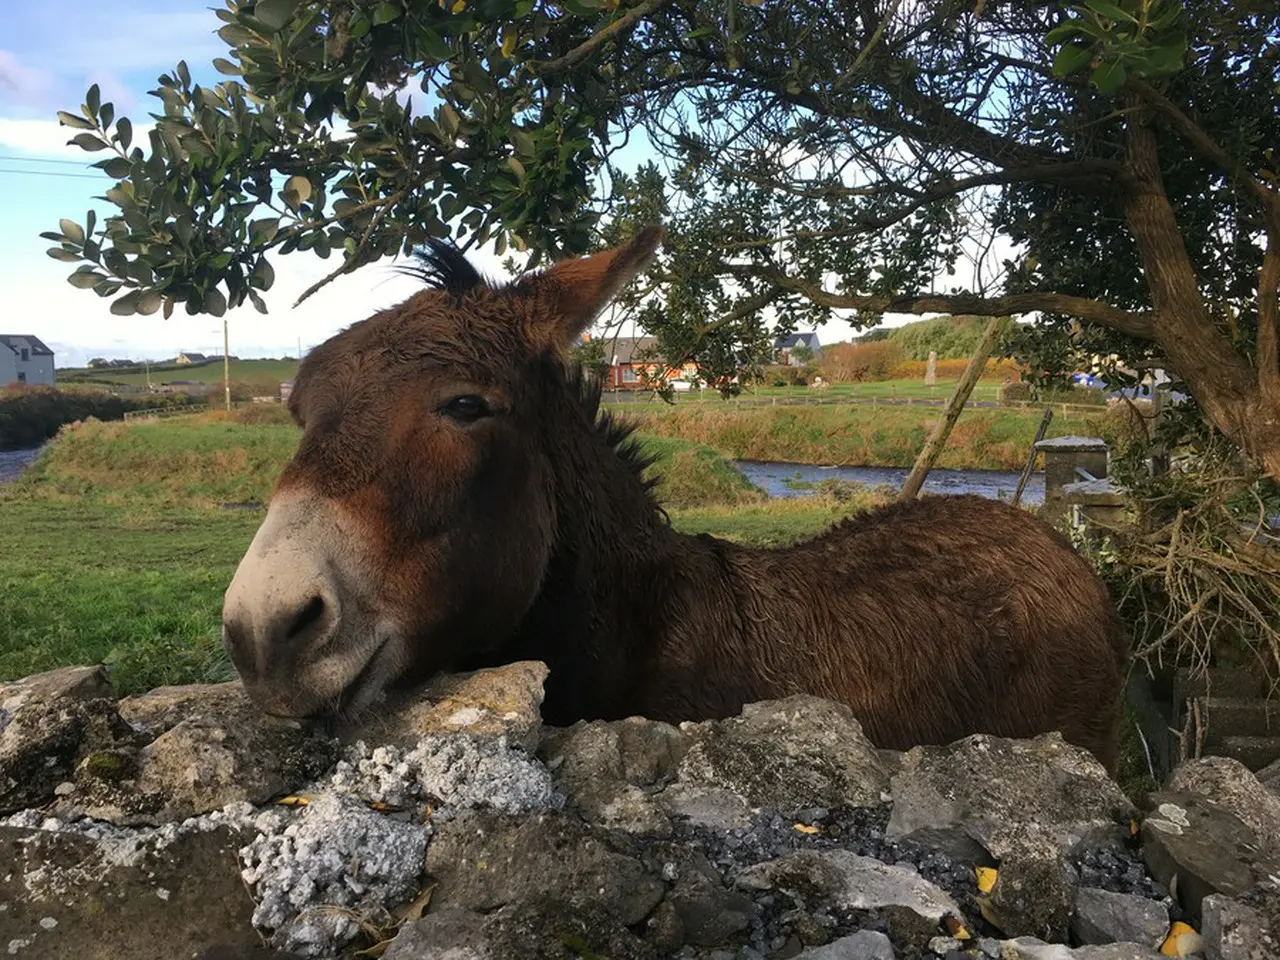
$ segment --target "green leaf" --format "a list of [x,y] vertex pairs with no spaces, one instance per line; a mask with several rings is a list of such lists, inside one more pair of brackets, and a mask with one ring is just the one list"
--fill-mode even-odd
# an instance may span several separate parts
[[1074,34],[1082,32],[1083,28],[1081,22],[1075,19],[1069,19],[1052,29],[1046,34],[1045,40],[1047,45],[1055,46]]
[[1091,80],[1102,94],[1111,95],[1120,90],[1124,85],[1126,78],[1125,68],[1117,61],[1111,61],[1098,66],[1091,75]]
[[90,114],[96,117],[100,108],[100,90],[98,84],[94,83],[88,90],[86,96],[86,105]]
[[1106,0],[1086,0],[1086,6],[1095,13],[1102,17],[1118,22],[1138,23],[1135,18],[1117,5]]
[[419,32],[419,38],[422,42],[427,53],[433,58],[439,61],[447,60],[450,55],[450,48],[439,34],[427,27],[420,27]]
[[109,176],[118,180],[128,177],[131,171],[131,165],[129,161],[123,158],[117,157],[113,157],[96,164],[101,169]]
[[253,221],[249,224],[249,233],[252,244],[269,244],[275,237],[278,232],[280,222],[279,218],[264,218]]
[[295,4],[295,0],[258,0],[252,12],[253,16],[269,28],[273,30],[279,30],[289,21],[293,14]]
[[257,263],[249,278],[250,286],[263,291],[269,290],[275,281],[274,269],[264,256]]
[[107,143],[100,138],[90,133],[83,133],[75,136],[67,143],[76,145],[87,151],[94,152],[105,149],[107,149]]
[[126,151],[128,150],[132,141],[132,125],[130,120],[126,117],[121,117],[116,126],[117,135],[122,149]]
[[227,301],[225,296],[218,287],[213,287],[207,293],[202,304],[203,311],[219,318],[225,314],[227,307]]
[[391,22],[397,19],[401,16],[403,11],[397,4],[385,0],[373,9],[372,18],[372,23],[376,26]]
[[60,247],[51,247],[46,250],[47,255],[56,260],[64,262],[79,262],[82,258],[77,254]]
[[312,193],[312,186],[310,180],[306,177],[302,175],[296,175],[288,179],[282,191],[286,194],[292,193],[296,194],[299,203],[306,202],[310,197]]
[[95,124],[87,119],[80,117],[63,110],[58,110],[57,115],[62,124],[79,129],[90,130],[95,129]]
[[260,313],[266,315],[268,312],[267,304],[259,294],[254,289],[249,289],[247,292],[250,300],[256,310]]
[[163,296],[158,290],[148,290],[146,291],[140,291],[136,303],[136,312],[143,315],[149,315],[153,314],[161,307]]
[[508,166],[516,173],[517,177],[523,180],[526,175],[524,165],[515,156],[509,156],[506,161]]
[[84,243],[85,238],[85,234],[81,226],[73,220],[67,218],[63,218],[58,222],[64,236],[68,238],[71,242],[78,245]]
[[242,72],[241,68],[233,62],[225,58],[219,57],[212,61],[215,68],[219,73],[230,76],[240,76]]
[[1052,69],[1055,76],[1063,77],[1068,76],[1076,72],[1090,61],[1093,53],[1090,49],[1074,44],[1064,44],[1055,57]]
[[137,312],[137,305],[142,291],[134,290],[113,301],[109,309],[111,314],[119,316],[127,316],[132,315]]

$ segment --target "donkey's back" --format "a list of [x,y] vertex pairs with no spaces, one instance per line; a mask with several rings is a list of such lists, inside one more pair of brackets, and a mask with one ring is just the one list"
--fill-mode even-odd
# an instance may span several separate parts
[[[679,675],[699,677],[698,686],[711,699],[710,712],[725,712],[724,691],[739,691],[743,701],[807,692],[849,704],[873,743],[891,749],[953,741],[974,733],[1023,738],[1057,730],[1069,741],[1089,749],[1108,769],[1114,765],[1127,639],[1104,584],[1064,538],[1044,522],[1017,508],[977,496],[946,496],[889,505],[846,521],[824,535],[784,550],[752,550],[720,544],[729,592],[712,616],[733,621],[707,627],[696,664],[686,664]],[[693,602],[715,605],[704,583]],[[695,703],[682,702],[675,712],[697,712]],[[698,699],[690,689],[681,699]]]

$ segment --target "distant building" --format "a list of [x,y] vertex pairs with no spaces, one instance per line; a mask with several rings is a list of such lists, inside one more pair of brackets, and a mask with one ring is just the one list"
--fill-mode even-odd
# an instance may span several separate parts
[[55,385],[54,353],[40,339],[32,335],[0,335],[0,387],[13,383],[23,383],[35,385]]
[[805,361],[793,355],[796,348],[803,347],[809,349],[812,360],[818,356],[820,349],[820,344],[816,333],[797,333],[776,337],[774,343],[775,358],[777,363],[792,366],[803,366]]
[[190,352],[184,352],[178,354],[174,361],[175,364],[185,365],[186,364],[198,364],[208,362],[211,358],[205,354]]
[[616,389],[639,389],[643,384],[646,377],[655,378],[662,372],[669,381],[675,380],[683,383],[698,375],[698,365],[690,361],[678,368],[665,364],[652,355],[658,341],[653,337],[618,337],[614,339],[605,339],[605,357],[609,362],[609,370],[606,376],[606,386]]

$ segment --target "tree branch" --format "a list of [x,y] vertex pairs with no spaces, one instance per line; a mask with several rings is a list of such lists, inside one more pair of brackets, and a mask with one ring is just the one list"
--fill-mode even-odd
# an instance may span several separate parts
[[1154,318],[1150,313],[1126,311],[1099,301],[1072,295],[1047,292],[1035,292],[994,297],[982,297],[968,294],[885,297],[881,296],[834,294],[804,280],[769,271],[730,266],[731,273],[761,277],[782,290],[800,294],[817,305],[835,309],[856,309],[882,313],[962,313],[989,316],[1014,315],[1040,311],[1066,314],[1091,322],[1096,322],[1131,336],[1148,340],[1154,339]]
[[653,13],[666,4],[669,0],[644,0],[644,1],[567,53],[557,58],[533,66],[538,75],[544,76],[569,70],[583,62],[598,48],[620,33],[629,28],[639,20]]
[[1280,401],[1280,237],[1272,232],[1259,274],[1258,289],[1258,328],[1256,336],[1257,359],[1259,386],[1263,393]]

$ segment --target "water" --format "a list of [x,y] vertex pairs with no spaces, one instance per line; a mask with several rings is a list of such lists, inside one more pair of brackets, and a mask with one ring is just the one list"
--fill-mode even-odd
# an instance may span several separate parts
[[[735,461],[735,465],[749,481],[771,497],[790,497],[813,495],[817,484],[832,480],[871,486],[887,485],[899,490],[909,473],[909,468],[825,466],[753,461]],[[1016,490],[1020,474],[1013,471],[935,469],[930,472],[923,488],[925,492],[939,494],[977,494],[988,498],[1011,500]],[[1037,504],[1044,502],[1044,476],[1042,472],[1032,472],[1022,496],[1022,503]]]
[[15,481],[23,470],[37,457],[41,448],[35,448],[4,451],[0,450],[0,486]]

